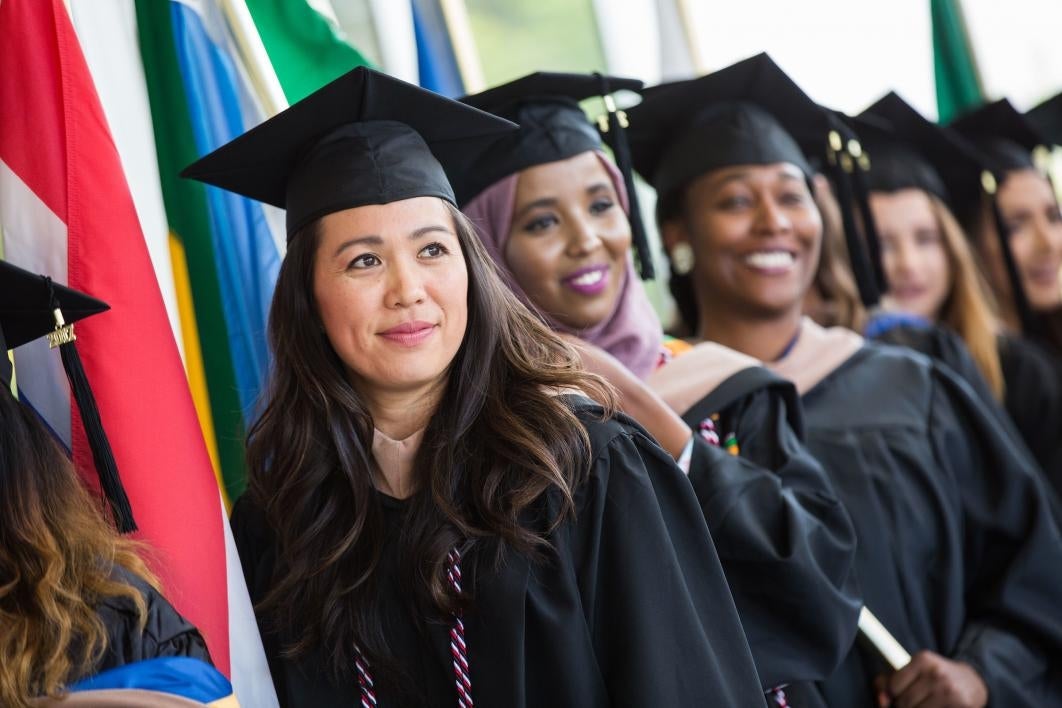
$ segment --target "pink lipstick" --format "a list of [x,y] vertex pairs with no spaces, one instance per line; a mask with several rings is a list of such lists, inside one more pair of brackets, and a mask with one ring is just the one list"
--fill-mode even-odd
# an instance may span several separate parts
[[435,330],[436,325],[421,321],[411,321],[393,327],[378,334],[389,341],[404,347],[413,347],[427,340]]
[[590,296],[597,295],[605,290],[609,281],[609,265],[596,265],[582,268],[563,278],[561,282],[569,288],[582,295]]

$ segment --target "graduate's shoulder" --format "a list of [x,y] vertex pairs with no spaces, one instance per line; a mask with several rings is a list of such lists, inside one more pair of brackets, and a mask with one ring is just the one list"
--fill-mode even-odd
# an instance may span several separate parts
[[565,396],[566,403],[583,425],[590,445],[590,456],[592,464],[598,462],[621,447],[627,449],[632,445],[643,455],[647,454],[652,458],[659,458],[666,462],[674,463],[672,458],[662,450],[648,432],[634,419],[619,411],[607,412],[602,405],[585,396],[575,394]]
[[916,420],[923,421],[932,404],[933,394],[945,369],[928,356],[900,346],[867,341],[856,353],[805,395],[804,400],[812,425],[824,408],[836,408],[848,425],[908,424]]

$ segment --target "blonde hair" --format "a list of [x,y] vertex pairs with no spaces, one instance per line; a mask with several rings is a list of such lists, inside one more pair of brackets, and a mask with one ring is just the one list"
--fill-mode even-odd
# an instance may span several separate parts
[[1005,385],[998,347],[999,322],[996,313],[996,304],[983,273],[978,266],[966,235],[956,218],[939,198],[928,193],[932,209],[941,233],[951,272],[951,286],[938,312],[938,320],[954,329],[962,338],[990,388],[998,400],[1003,400]]
[[119,568],[154,586],[156,582],[137,553],[139,546],[115,532],[78,478],[73,466],[37,419],[8,393],[0,390],[0,704],[7,708],[26,708],[38,696],[60,697],[67,684],[93,671],[107,648],[108,632],[97,612],[101,600],[123,597],[135,611],[141,631],[147,620],[147,605],[141,591],[121,578]]

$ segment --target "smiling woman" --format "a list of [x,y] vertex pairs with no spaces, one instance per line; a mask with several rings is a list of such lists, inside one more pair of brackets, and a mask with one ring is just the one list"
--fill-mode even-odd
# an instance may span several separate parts
[[810,284],[823,227],[808,188],[815,174],[796,136],[819,149],[826,143],[831,118],[763,54],[704,77],[650,89],[631,117],[635,162],[661,193],[658,215],[667,243],[689,242],[696,264],[684,286],[692,328],[703,336],[764,359],[772,370],[796,383],[804,406],[808,449],[823,465],[852,518],[857,534],[856,569],[866,605],[914,658],[897,671],[867,646],[853,645],[840,667],[817,687],[828,705],[848,708],[893,705],[945,706],[1034,705],[1059,701],[1059,674],[1050,657],[1062,650],[1062,616],[1056,601],[1062,545],[1051,496],[1028,454],[953,372],[907,350],[865,342],[852,331],[822,328],[801,317],[801,306]]
[[359,68],[199,162],[191,171],[200,178],[287,208],[289,247],[276,286],[268,332],[276,360],[264,409],[248,436],[250,488],[235,506],[232,524],[282,704],[289,706],[473,706],[608,706],[618,698],[638,705],[762,705],[750,652],[695,496],[671,460],[636,423],[612,412],[612,389],[578,367],[575,355],[505,288],[470,223],[458,212],[447,174],[515,125],[366,69]]

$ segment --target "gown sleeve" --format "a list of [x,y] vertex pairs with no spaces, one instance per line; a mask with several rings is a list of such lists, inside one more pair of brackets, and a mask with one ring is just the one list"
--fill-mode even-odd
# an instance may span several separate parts
[[168,657],[189,657],[212,663],[206,643],[197,628],[183,617],[178,612],[161,593],[138,576],[120,568],[116,573],[122,581],[136,588],[144,599],[147,611],[143,629],[139,623],[139,616],[133,603],[125,596],[110,597],[98,607],[98,613],[108,632],[108,645],[95,670],[101,671],[145,660]]
[[167,657],[186,657],[198,659],[213,664],[204,639],[193,625],[182,617],[163,596],[155,591],[147,596],[149,613],[143,636],[143,659]]
[[1056,660],[1062,653],[1062,538],[1053,507],[1055,501],[1026,450],[996,428],[993,416],[985,412],[968,388],[950,372],[938,370],[930,424],[937,464],[953,475],[961,498],[964,519],[967,617],[953,658],[973,665],[988,686],[991,706],[1026,706],[1055,705],[1062,701],[1062,667]]
[[1062,401],[1062,377],[1047,353],[1033,343],[1014,337],[1002,337],[1000,341],[999,352],[1005,383],[1005,406],[1025,442],[1045,473],[1056,494],[1062,494]]
[[735,437],[741,449],[738,457],[697,437],[689,475],[710,530],[754,656],[764,690],[791,683],[821,680],[832,674],[853,645],[862,601],[853,569],[857,538],[848,513],[833,493],[832,486],[822,467],[810,456],[790,424],[785,393],[773,384],[748,393],[724,408],[719,420],[722,435]]
[[765,706],[765,701],[749,650],[707,526],[690,485],[672,459],[632,422],[621,425],[612,421],[608,428],[614,433],[593,459],[590,477],[577,496],[577,522],[570,527],[572,560],[597,663],[613,706]]

